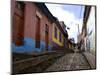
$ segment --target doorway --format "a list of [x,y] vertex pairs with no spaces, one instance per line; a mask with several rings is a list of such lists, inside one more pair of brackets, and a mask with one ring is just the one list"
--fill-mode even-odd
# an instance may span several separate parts
[[36,34],[35,32],[36,37],[36,41],[35,44],[36,42],[35,46],[36,48],[40,48],[40,19],[37,15],[36,17]]
[[45,26],[45,46],[46,52],[48,49],[49,37],[49,28],[47,24]]
[[[23,2],[16,2],[16,8],[14,9],[16,9],[14,13],[13,20],[13,27],[12,25],[13,29],[12,27],[13,31],[13,42],[16,43],[14,44],[18,46],[23,45],[24,41],[23,43],[24,35],[24,8],[25,6]],[[19,13],[18,14],[18,12],[19,12]]]

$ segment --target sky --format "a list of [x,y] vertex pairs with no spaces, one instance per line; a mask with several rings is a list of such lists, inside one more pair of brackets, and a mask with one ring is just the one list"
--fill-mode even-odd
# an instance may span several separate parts
[[46,3],[46,5],[49,10],[53,15],[53,16],[57,17],[59,21],[64,21],[65,24],[67,24],[65,25],[71,29],[66,31],[68,31],[69,38],[74,38],[75,40],[76,43],[77,41],[77,35],[79,34],[78,29],[78,24],[79,26],[79,30],[81,33],[82,23],[84,10],[84,6],[78,5],[70,5],[66,4],[68,5],[62,4],[50,4]]

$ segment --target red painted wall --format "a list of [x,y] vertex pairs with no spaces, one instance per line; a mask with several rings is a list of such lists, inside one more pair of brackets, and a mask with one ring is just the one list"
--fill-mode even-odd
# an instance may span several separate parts
[[42,16],[40,24],[40,36],[41,40],[43,40],[44,42],[45,38],[45,25],[46,23],[49,27],[49,42],[51,40],[52,36],[52,31],[51,33],[52,29],[52,24],[48,18],[46,17],[44,13],[40,11],[40,10],[36,5],[32,3],[26,2],[25,5],[26,3],[25,8],[25,26],[24,30],[25,28],[24,33],[25,37],[28,37],[35,38],[36,24],[36,11],[38,11]]

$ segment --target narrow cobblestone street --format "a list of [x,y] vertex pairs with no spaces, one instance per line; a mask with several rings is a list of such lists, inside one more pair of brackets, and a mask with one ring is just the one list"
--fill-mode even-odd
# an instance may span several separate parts
[[[42,56],[42,55],[38,57],[35,57],[30,59],[24,60],[26,61],[28,62],[25,63],[25,62],[21,64],[19,62],[19,67],[17,63],[17,65],[15,69],[16,72],[19,73],[23,74],[24,73],[30,73],[45,72],[52,72],[67,71],[81,70],[85,70],[94,69],[96,68],[95,56],[92,54],[88,52],[79,52],[79,51],[78,49],[74,49],[74,52],[68,53],[53,53],[45,55]],[[27,68],[23,67],[23,66],[27,65]],[[31,61],[27,61],[28,60],[30,60]],[[37,64],[32,64],[35,63]],[[17,71],[16,69],[17,67]],[[32,65],[29,65],[30,64]],[[22,68],[24,69],[21,69]]]
[[[69,71],[81,70],[85,70],[96,69],[96,39],[95,35],[96,21],[96,7],[91,5],[65,4],[61,3],[63,4],[56,3],[34,2],[20,1],[12,0],[11,6],[12,12],[11,16],[12,20],[12,38],[11,42],[12,64],[12,73],[15,74],[37,73],[50,72]],[[77,12],[76,10],[77,8]]]
[[84,69],[82,70],[86,69],[90,69],[90,66],[86,59],[81,53],[75,53],[77,52],[73,53],[67,54],[59,59],[51,66],[45,70],[46,72],[53,71],[59,71],[72,70],[80,70]]

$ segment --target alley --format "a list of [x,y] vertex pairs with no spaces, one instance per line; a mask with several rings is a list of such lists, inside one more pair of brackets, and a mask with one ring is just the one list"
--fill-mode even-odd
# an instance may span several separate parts
[[[17,64],[15,62],[14,73],[16,70],[16,73],[22,73],[20,74],[27,73],[36,73],[40,72],[38,73],[43,72],[52,72],[67,71],[82,70],[96,69],[95,68],[96,66],[95,65],[96,61],[95,63],[95,56],[92,54],[88,52],[79,52],[79,51],[78,49],[74,49],[74,52],[68,53],[60,53],[54,52],[45,54],[32,58],[28,59],[24,59],[23,62],[22,62],[22,60],[18,62],[21,62],[23,63],[21,65],[21,63]],[[26,64],[26,68],[25,66]],[[34,63],[36,64],[33,64]]]
[[[96,9],[95,6],[79,5],[64,4],[48,3],[42,2],[44,3],[39,2],[15,1],[12,0],[12,9],[13,11],[11,12],[12,18],[12,39],[11,43],[12,59],[12,73],[16,74],[34,73],[53,72],[66,71],[83,70],[96,69],[96,50],[95,27],[96,21],[95,17],[96,13],[95,14]],[[77,8],[77,12],[76,10]]]

